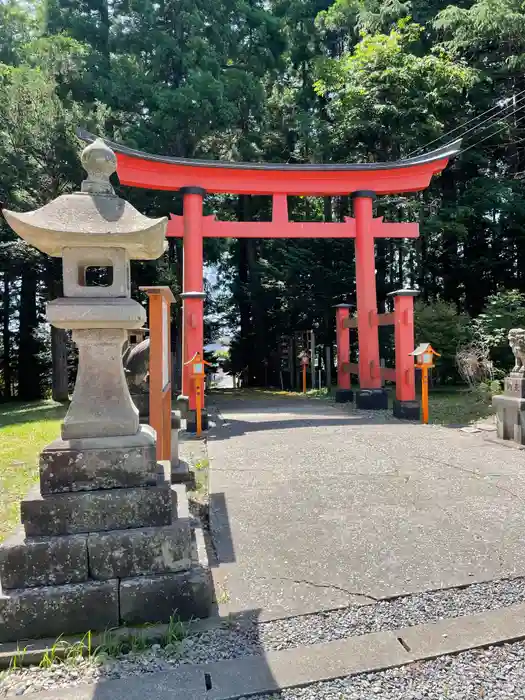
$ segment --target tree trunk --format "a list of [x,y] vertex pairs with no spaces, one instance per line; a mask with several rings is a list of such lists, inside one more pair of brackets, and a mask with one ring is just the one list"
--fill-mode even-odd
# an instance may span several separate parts
[[455,231],[454,216],[451,212],[455,212],[457,204],[457,192],[454,171],[447,169],[441,175],[443,232],[442,237],[442,250],[440,258],[440,264],[443,283],[443,297],[445,301],[453,302],[458,306],[461,293],[459,286],[460,281],[459,270],[458,239]]
[[18,399],[29,401],[42,398],[40,371],[40,363],[37,356],[38,350],[38,343],[35,335],[38,323],[37,312],[37,272],[33,263],[28,263],[23,271],[20,298],[19,323],[18,378]]
[[4,399],[9,400],[12,398],[12,383],[11,360],[11,343],[10,320],[10,284],[9,273],[5,271],[3,277],[3,368],[4,390]]
[[[51,326],[51,353],[52,367],[51,371],[52,383],[52,399],[58,402],[67,402],[69,398],[68,346],[68,335],[66,330],[56,328]],[[62,292],[61,275],[62,277],[61,263],[60,259],[50,258],[46,262],[46,277],[47,299],[51,300],[61,296]]]
[[69,398],[68,363],[68,339],[67,330],[56,328],[52,326],[51,331],[52,378],[52,399],[58,402],[67,402]]

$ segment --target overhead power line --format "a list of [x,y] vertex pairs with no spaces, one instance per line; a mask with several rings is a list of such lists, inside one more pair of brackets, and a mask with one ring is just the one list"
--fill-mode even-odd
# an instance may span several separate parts
[[[491,112],[496,112],[479,123],[461,133],[458,138],[463,138],[469,133],[476,130],[487,122],[493,121],[501,114],[507,110],[509,106],[514,106],[525,101],[525,89],[506,99],[505,100],[505,106],[498,104],[477,116],[472,118],[463,124],[450,130],[420,147],[419,147],[407,155],[410,157],[421,150],[425,150],[430,146],[459,131],[475,121],[480,119]],[[516,109],[508,114],[504,115],[504,119],[517,111]],[[521,99],[515,99],[519,97]]]
[[[485,137],[462,149],[458,152],[458,156],[471,149],[475,147],[496,135],[502,131],[504,131],[506,127],[504,126]],[[516,124],[524,119],[525,119],[525,115],[516,120]]]

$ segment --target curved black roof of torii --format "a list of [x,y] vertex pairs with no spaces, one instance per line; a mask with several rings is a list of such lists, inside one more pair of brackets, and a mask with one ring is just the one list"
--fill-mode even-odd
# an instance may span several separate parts
[[[255,162],[241,162],[184,158],[152,154],[131,148],[100,136],[115,153],[141,160],[172,165],[199,167],[245,170],[292,171],[352,171],[375,170],[388,170],[404,168],[428,164],[438,160],[451,157],[459,153],[461,145],[461,139],[455,140],[438,148],[414,157],[392,161],[387,161],[367,163],[318,163],[314,164]],[[81,140],[90,143],[96,140],[97,136],[83,129],[77,129],[77,135]]]

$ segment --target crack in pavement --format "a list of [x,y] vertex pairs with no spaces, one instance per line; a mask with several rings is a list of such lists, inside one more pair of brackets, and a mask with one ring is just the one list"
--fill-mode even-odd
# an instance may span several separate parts
[[381,602],[381,599],[368,594],[365,594],[361,592],[351,591],[342,587],[332,584],[328,584],[318,583],[304,579],[295,579],[284,577],[255,577],[261,580],[285,581],[297,584],[305,584],[317,588],[331,589],[339,591],[350,596],[364,598],[374,602]]

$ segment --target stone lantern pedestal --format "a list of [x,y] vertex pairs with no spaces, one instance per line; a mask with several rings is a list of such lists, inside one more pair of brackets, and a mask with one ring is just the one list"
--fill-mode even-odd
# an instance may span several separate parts
[[496,410],[496,416],[497,436],[501,439],[514,441],[520,445],[525,445],[525,378],[523,373],[511,372],[509,376],[505,378],[504,385],[504,394],[493,397],[492,403]]
[[[63,259],[64,297],[47,304],[47,318],[54,327],[71,329],[79,351],[78,373],[71,404],[62,426],[61,436],[40,453],[40,485],[21,502],[22,529],[0,547],[0,642],[105,629],[120,625],[167,621],[173,614],[184,618],[208,616],[212,601],[211,577],[189,516],[185,487],[171,486],[171,475],[156,460],[156,434],[149,425],[139,425],[139,413],[130,396],[122,363],[122,349],[130,330],[143,327],[147,316],[142,306],[130,298],[130,259],[156,259],[163,253],[166,219],[149,220],[115,195],[108,179],[116,167],[115,154],[100,140],[84,149],[82,161],[88,175],[80,193],[65,195],[32,213],[3,212],[13,230],[41,251]],[[103,286],[91,283],[103,274],[107,284]]]

